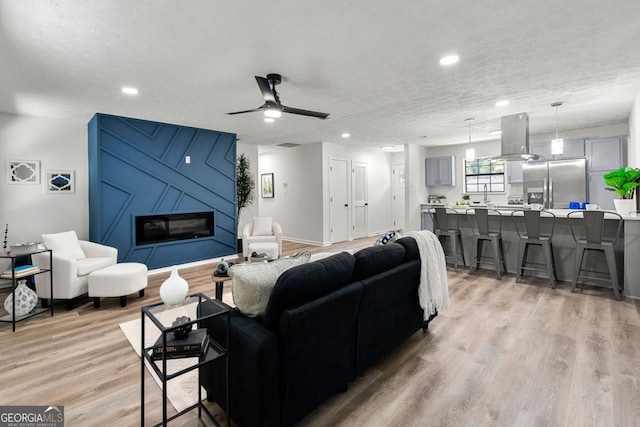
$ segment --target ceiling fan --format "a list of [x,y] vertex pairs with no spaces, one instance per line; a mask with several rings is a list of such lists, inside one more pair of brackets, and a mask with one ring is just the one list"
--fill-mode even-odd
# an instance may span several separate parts
[[255,109],[226,113],[230,115],[240,114],[258,111],[263,111],[266,118],[274,119],[280,117],[282,113],[287,113],[313,117],[321,119],[326,119],[330,114],[319,112],[289,107],[282,105],[277,91],[275,86],[281,83],[282,79],[281,75],[272,73],[267,75],[266,78],[259,76],[255,76],[256,80],[265,102],[262,106]]

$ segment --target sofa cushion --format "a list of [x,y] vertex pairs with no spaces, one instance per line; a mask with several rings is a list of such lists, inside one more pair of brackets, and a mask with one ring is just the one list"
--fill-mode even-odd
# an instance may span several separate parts
[[253,317],[263,315],[273,288],[279,276],[285,271],[292,267],[300,265],[308,262],[311,256],[310,252],[306,251],[295,256],[280,258],[270,262],[239,264],[231,266],[228,271],[228,275],[233,279],[232,286],[232,291],[234,303],[239,310],[245,315]]
[[43,234],[42,236],[45,246],[55,254],[62,257],[78,260],[85,259],[86,257],[81,247],[75,230],[52,234]]
[[412,237],[405,237],[398,239],[395,243],[402,245],[405,249],[405,254],[404,261],[408,261],[417,259],[420,260],[420,255],[417,243]]
[[271,330],[276,330],[282,311],[288,308],[296,307],[327,294],[350,283],[355,262],[354,256],[343,252],[335,255],[289,269],[278,278],[268,303],[263,321],[264,326]]
[[369,277],[388,270],[401,264],[405,255],[404,247],[395,243],[390,244],[370,247],[360,250],[354,254],[355,260],[355,265],[353,279],[354,281]]

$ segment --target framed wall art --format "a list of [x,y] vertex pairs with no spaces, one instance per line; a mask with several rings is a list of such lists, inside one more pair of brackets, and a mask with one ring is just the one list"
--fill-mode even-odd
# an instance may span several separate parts
[[34,160],[6,160],[6,184],[39,184],[40,180],[40,161]]
[[50,193],[75,193],[75,171],[45,171],[45,192]]
[[261,174],[261,198],[274,198],[274,174],[272,173]]

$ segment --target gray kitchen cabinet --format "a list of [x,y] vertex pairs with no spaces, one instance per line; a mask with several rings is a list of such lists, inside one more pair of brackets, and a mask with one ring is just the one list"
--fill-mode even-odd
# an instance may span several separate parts
[[425,158],[425,186],[455,186],[455,156],[443,156],[445,157]]
[[507,161],[507,182],[510,184],[519,184],[523,183],[523,161]]
[[565,139],[563,145],[563,154],[551,155],[551,141],[532,144],[530,148],[531,153],[540,155],[547,160],[554,160],[572,158],[581,157],[585,156],[585,139]]
[[622,141],[618,136],[613,138],[593,139],[586,139],[586,147],[587,169],[591,171],[610,171],[621,168],[623,165],[623,156]]
[[588,174],[588,200],[590,203],[599,205],[603,209],[607,209],[611,210],[615,209],[613,200],[617,197],[615,193],[611,191],[605,190],[606,186],[603,176],[609,171],[590,171]]

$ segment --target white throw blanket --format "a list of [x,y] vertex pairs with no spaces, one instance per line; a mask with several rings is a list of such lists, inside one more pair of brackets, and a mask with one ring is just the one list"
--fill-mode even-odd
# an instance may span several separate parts
[[438,239],[435,234],[427,230],[421,231],[410,231],[403,236],[415,238],[419,251],[422,265],[421,268],[419,290],[418,288],[420,306],[424,309],[424,320],[427,320],[435,311],[448,308],[449,300],[447,274],[445,257],[443,249]]

